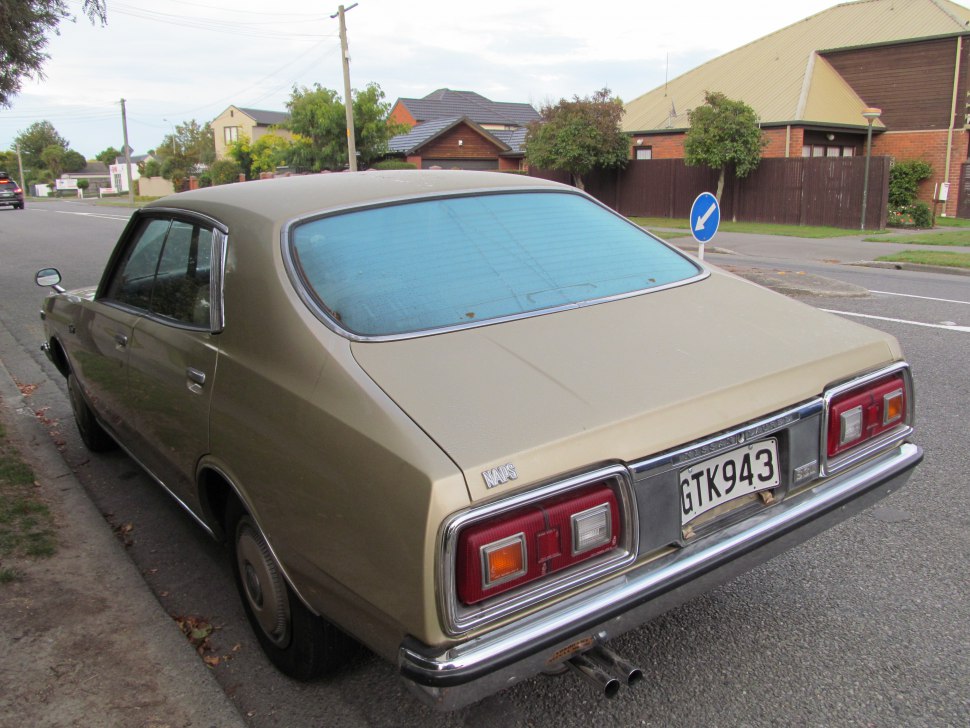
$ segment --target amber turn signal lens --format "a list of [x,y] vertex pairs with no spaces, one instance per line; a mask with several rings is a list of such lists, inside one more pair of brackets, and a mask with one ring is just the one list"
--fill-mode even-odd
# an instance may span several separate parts
[[486,584],[491,585],[514,576],[520,575],[525,572],[525,565],[524,561],[525,553],[523,538],[520,534],[511,541],[502,545],[483,548],[483,557],[485,564]]

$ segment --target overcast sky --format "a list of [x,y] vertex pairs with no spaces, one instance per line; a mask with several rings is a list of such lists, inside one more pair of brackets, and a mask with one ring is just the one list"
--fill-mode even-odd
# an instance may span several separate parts
[[[575,95],[586,96],[605,85],[627,102],[714,57],[837,4],[832,0],[800,0],[794,3],[765,0],[656,2],[617,0],[581,3],[570,0],[491,0],[472,4],[456,0],[363,0],[346,14],[351,61],[351,84],[357,89],[378,82],[390,103],[400,97],[421,97],[439,88],[476,91],[496,101],[529,102],[535,106]],[[155,148],[175,124],[191,119],[209,122],[229,105],[283,111],[294,85],[343,89],[338,20],[330,18],[340,3],[314,0],[107,0],[108,25],[94,27],[80,14],[81,0],[68,0],[79,19],[61,24],[61,34],[50,40],[44,80],[27,81],[9,109],[0,109],[0,149],[12,149],[15,136],[35,121],[49,120],[74,149],[90,159],[109,146],[122,147],[120,99],[126,98],[129,142],[137,154]]]

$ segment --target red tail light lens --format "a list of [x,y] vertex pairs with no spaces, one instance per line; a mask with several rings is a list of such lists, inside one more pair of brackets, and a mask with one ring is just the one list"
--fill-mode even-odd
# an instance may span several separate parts
[[908,407],[907,383],[901,372],[885,378],[879,379],[833,397],[829,405],[827,440],[827,454],[830,459],[868,442],[906,422]]
[[471,524],[459,534],[456,565],[456,587],[459,600],[466,605],[473,604],[594,557],[617,547],[621,526],[616,495],[610,487],[600,484],[534,503],[484,521]]

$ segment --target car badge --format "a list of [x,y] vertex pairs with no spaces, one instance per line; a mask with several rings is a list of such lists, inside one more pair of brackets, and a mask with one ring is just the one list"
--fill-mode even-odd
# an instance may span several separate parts
[[509,463],[482,472],[487,488],[492,488],[509,481],[517,479],[518,475],[514,464]]

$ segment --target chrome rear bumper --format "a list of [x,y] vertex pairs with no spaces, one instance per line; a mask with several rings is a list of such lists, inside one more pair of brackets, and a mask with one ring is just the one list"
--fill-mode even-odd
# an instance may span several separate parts
[[907,442],[856,469],[831,478],[755,516],[695,542],[675,552],[642,565],[518,621],[446,649],[429,647],[409,637],[399,649],[399,666],[404,683],[425,702],[441,710],[453,710],[472,703],[538,673],[556,669],[571,656],[635,628],[679,604],[758,565],[846,519],[902,487],[923,456],[921,448]]

